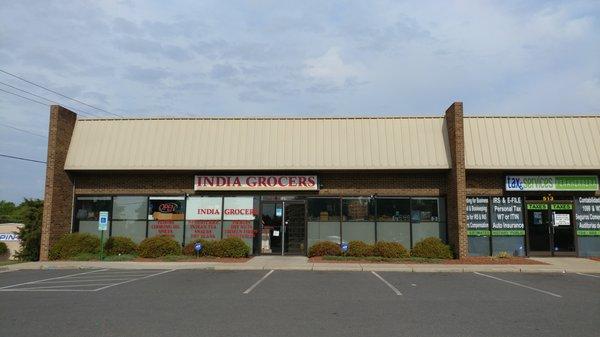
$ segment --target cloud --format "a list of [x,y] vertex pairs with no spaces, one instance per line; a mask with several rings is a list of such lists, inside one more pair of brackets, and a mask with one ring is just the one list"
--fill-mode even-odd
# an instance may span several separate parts
[[217,64],[212,67],[210,74],[211,78],[216,79],[230,79],[238,74],[238,70],[234,67],[228,64]]
[[[578,114],[597,113],[600,105],[600,3],[596,1],[446,1],[442,7],[438,1],[402,2],[397,1],[345,2],[324,1],[304,2],[162,2],[134,1],[70,2],[68,6],[57,0],[37,2],[0,1],[0,67],[53,89],[113,112],[128,116],[193,114],[207,116],[270,115],[275,116],[388,115],[440,115],[452,100],[464,100],[466,114],[498,113],[504,115],[514,113]],[[0,187],[0,198],[17,200],[43,190],[43,168],[0,159]],[[0,93],[0,121],[29,130],[47,130],[48,107]],[[45,142],[4,129],[0,134],[0,151],[45,159]],[[86,111],[82,106],[0,74],[1,80]],[[20,175],[11,181],[14,170]]]
[[344,84],[347,79],[361,76],[361,71],[359,67],[347,64],[342,59],[340,55],[339,48],[335,47],[330,47],[326,53],[319,57],[308,59],[304,62],[305,66],[304,73],[311,78],[320,81],[331,83],[340,86]]
[[169,76],[169,73],[165,70],[161,68],[145,68],[136,66],[132,66],[127,68],[125,72],[124,77],[131,80],[149,84],[153,82],[162,80]]

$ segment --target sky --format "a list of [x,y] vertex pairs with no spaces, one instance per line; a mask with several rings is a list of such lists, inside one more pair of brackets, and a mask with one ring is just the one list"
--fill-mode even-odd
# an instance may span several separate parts
[[[0,72],[0,88],[48,103],[5,85],[22,89],[69,107],[83,114],[110,117],[105,111],[128,117],[163,116],[419,116],[441,115],[453,101],[464,101],[465,115],[545,115],[600,114],[600,1],[197,1],[47,1],[5,0],[0,2],[0,69],[24,78],[102,110],[82,105]],[[46,161],[49,107],[0,91],[0,153]],[[20,201],[24,198],[43,198],[45,165],[0,157],[0,200]]]

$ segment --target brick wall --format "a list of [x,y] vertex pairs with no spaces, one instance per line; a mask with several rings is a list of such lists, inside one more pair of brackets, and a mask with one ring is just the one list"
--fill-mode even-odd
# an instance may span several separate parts
[[65,233],[69,233],[71,228],[72,214],[73,186],[70,177],[64,170],[64,166],[72,134],[76,120],[76,114],[71,111],[60,106],[51,105],[49,128],[46,175],[44,204],[40,253],[40,260],[47,260],[50,247]]
[[462,102],[455,102],[446,110],[445,117],[446,128],[448,135],[449,146],[452,162],[452,167],[448,175],[448,190],[447,197],[448,217],[447,221],[448,225],[448,236],[449,242],[454,248],[455,252],[459,258],[468,256],[468,242],[466,226],[466,180],[465,169],[464,146],[463,115],[463,106]]

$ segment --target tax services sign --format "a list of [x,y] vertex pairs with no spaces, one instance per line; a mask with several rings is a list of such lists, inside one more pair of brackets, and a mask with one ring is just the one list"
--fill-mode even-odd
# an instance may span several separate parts
[[598,176],[590,176],[584,175],[568,176],[564,175],[556,176],[518,176],[506,176],[505,185],[506,191],[595,191],[599,189]]
[[319,189],[316,175],[209,175],[196,175],[194,187],[196,191],[285,191],[313,191]]

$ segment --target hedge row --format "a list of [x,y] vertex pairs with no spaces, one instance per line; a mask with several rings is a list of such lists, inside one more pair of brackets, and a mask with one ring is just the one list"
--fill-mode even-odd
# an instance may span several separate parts
[[[108,239],[104,244],[104,253],[109,256],[130,255],[138,255],[145,258],[155,258],[170,255],[178,255],[182,254],[182,249],[180,244],[170,236],[159,236],[147,238],[137,245],[129,238],[115,236]],[[100,253],[100,241],[98,237],[87,233],[71,233],[63,236],[57,243],[53,245],[49,253],[50,260],[58,260],[71,259],[79,255],[96,255]],[[205,240],[198,240],[186,245],[183,249],[184,255],[195,255],[194,246],[196,242],[201,242],[203,247],[201,256],[230,257],[247,257],[250,251],[250,247],[245,242],[239,238],[227,238],[222,240],[209,241]]]
[[380,241],[372,245],[359,241],[350,241],[348,244],[348,250],[344,254],[338,244],[328,241],[319,241],[309,248],[309,257],[330,255],[331,256],[338,256],[342,255],[356,257],[362,257],[375,256],[387,258],[400,258],[417,257],[426,258],[449,259],[453,257],[452,251],[449,245],[444,244],[439,238],[431,237],[422,240],[415,244],[410,253],[401,243]]
[[200,256],[225,257],[231,257],[236,258],[249,256],[250,248],[242,239],[235,237],[230,237],[219,240],[209,240],[199,239],[188,244],[183,249],[183,254],[192,256],[196,254],[195,247],[196,243],[202,243],[202,249],[200,252]]

